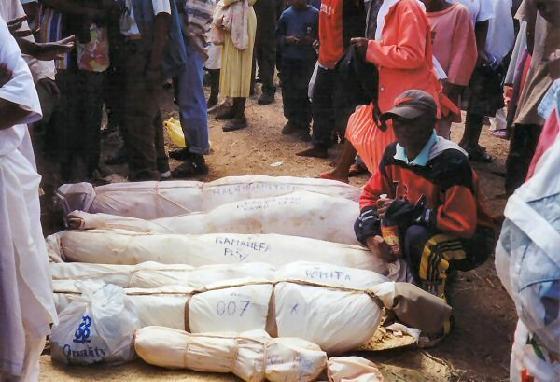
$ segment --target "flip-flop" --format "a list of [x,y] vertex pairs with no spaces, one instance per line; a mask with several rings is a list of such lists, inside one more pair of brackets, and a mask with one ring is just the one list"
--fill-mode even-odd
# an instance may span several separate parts
[[493,130],[492,135],[498,138],[506,140],[510,140],[510,136],[511,134],[509,130],[507,129],[498,129],[494,131]]

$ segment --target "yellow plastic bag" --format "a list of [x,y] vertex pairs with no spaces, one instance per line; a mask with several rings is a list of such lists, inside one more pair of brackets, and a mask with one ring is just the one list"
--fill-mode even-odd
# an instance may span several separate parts
[[182,130],[181,126],[180,121],[174,118],[170,118],[163,123],[169,137],[174,145],[180,148],[188,147],[188,144]]

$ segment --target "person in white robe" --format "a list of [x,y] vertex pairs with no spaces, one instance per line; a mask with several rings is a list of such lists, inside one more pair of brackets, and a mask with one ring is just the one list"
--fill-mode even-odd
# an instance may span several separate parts
[[15,40],[9,33],[5,20],[0,17],[0,64],[5,64],[11,75],[8,81],[0,87],[0,381],[38,381],[40,355],[44,347],[50,323],[58,323],[48,273],[48,257],[40,223],[40,210],[38,192],[40,177],[36,172],[33,151],[28,131],[27,124],[39,120],[42,115],[32,76]]

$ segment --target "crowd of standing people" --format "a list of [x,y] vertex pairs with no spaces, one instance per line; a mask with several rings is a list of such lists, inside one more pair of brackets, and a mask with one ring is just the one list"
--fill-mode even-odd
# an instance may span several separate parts
[[[103,121],[122,138],[123,146],[106,164],[127,163],[129,181],[160,180],[198,176],[209,172],[204,156],[210,153],[208,122],[209,110],[216,107],[224,134],[250,127],[245,112],[248,97],[257,92],[256,83],[261,83],[258,104],[265,107],[275,102],[277,72],[286,123],[281,133],[296,135],[310,146],[296,155],[326,160],[335,143],[342,146],[334,169],[318,176],[347,182],[350,175],[362,172],[373,174],[360,199],[361,212],[354,226],[358,240],[376,256],[390,258],[394,249],[385,240],[384,230],[390,225],[401,234],[402,254],[410,266],[414,282],[442,299],[449,274],[472,269],[482,263],[495,249],[496,222],[484,211],[478,177],[469,162],[495,160],[479,142],[487,118],[496,118],[495,136],[511,140],[504,185],[509,196],[539,169],[539,162],[560,131],[558,114],[560,87],[560,0],[287,0],[112,0],[3,0],[0,4],[0,314],[0,380],[38,380],[38,360],[51,324],[57,321],[49,285],[46,250],[40,225],[38,193],[41,173],[43,191],[49,195],[63,182],[104,182],[100,169]],[[171,85],[187,147],[169,152],[165,151],[160,100],[164,86]],[[540,342],[530,323],[523,323],[523,340],[531,341],[544,361],[558,368],[558,349],[550,348],[554,335]],[[558,275],[538,298],[559,301]],[[465,130],[458,144],[451,142],[452,122],[460,122],[465,115]],[[544,303],[545,321],[557,325],[559,313]],[[168,156],[182,163],[171,170]],[[528,363],[522,372],[535,376]],[[205,83],[210,85],[210,96],[205,98]],[[507,215],[512,222],[520,216]]]

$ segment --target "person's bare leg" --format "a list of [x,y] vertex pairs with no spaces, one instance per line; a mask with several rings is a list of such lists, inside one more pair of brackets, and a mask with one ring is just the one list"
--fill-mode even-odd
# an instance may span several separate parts
[[348,177],[349,170],[352,164],[354,163],[357,152],[351,143],[347,140],[345,140],[342,150],[337,161],[336,166],[333,170],[320,174],[319,177],[328,179],[332,179],[341,181],[347,183],[349,182]]

